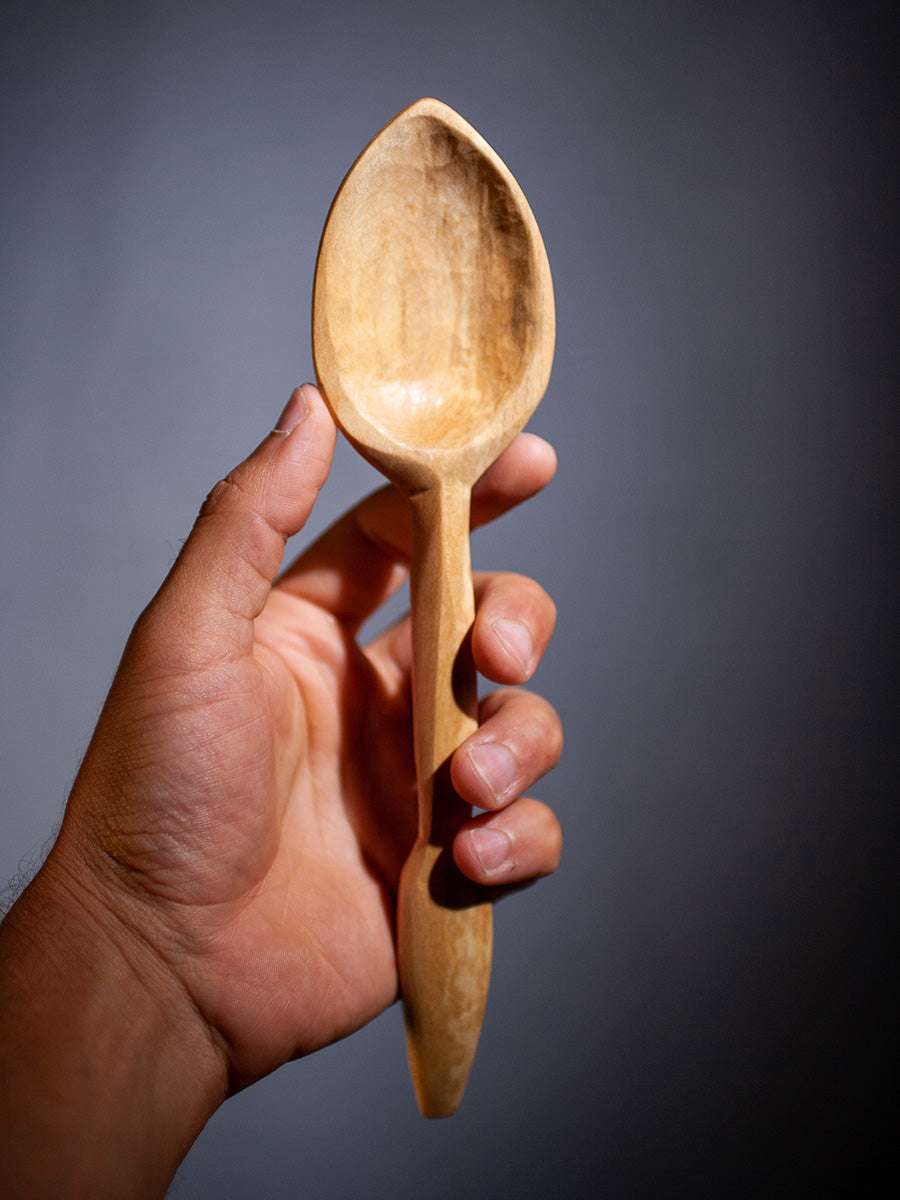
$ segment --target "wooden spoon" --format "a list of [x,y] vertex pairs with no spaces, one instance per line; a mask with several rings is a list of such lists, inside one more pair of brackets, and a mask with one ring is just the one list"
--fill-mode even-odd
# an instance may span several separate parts
[[413,525],[411,592],[414,732],[419,814],[418,838],[402,873],[398,901],[398,955],[410,1067],[421,1111],[432,1118],[452,1114],[461,1100],[480,1032],[489,983],[492,933],[490,905],[453,865],[451,847],[456,830],[472,815],[448,784],[449,757],[476,726],[476,679],[467,644],[474,615],[469,547],[470,488],[526,422],[545,390],[550,371],[555,329],[552,283],[544,245],[527,201],[507,168],[479,134],[445,104],[424,98],[402,112],[362,152],[335,197],[322,237],[314,284],[313,347],[316,372],[331,411],[353,446],[410,496]]

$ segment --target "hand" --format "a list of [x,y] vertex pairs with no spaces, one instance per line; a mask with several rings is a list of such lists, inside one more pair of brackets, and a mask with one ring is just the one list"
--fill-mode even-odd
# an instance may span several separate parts
[[[63,841],[78,844],[78,860],[90,864],[90,885],[112,911],[138,926],[180,981],[227,1051],[230,1087],[241,1087],[287,1060],[350,1033],[390,1004],[398,992],[391,917],[397,878],[415,831],[415,784],[410,735],[408,621],[361,649],[354,639],[359,627],[403,581],[410,546],[405,500],[391,487],[371,496],[321,538],[270,588],[287,536],[302,528],[328,472],[335,428],[314,387],[296,392],[277,431],[212,494],[164,587],[137,625],[72,795]],[[462,831],[454,847],[458,866],[477,883],[509,885],[553,870],[559,853],[560,830],[551,812],[534,800],[515,799],[556,761],[561,741],[559,721],[545,701],[522,692],[502,691],[482,704],[480,729],[454,757],[452,778],[464,799],[489,811]],[[479,671],[502,684],[520,684],[532,673],[552,633],[554,606],[537,584],[509,575],[480,576],[473,650]],[[480,483],[474,501],[475,521],[489,519],[544,485],[554,468],[553,452],[535,438],[522,437]]]
[[[359,628],[405,579],[410,537],[407,501],[391,486],[371,495],[321,537],[273,584],[287,537],[302,528],[329,470],[336,430],[315,387],[296,390],[275,432],[211,494],[162,589],[136,623],[72,792],[60,835],[40,873],[0,929],[0,961],[10,966],[6,1004],[0,988],[0,1064],[29,1062],[27,1084],[9,1094],[17,1146],[54,1137],[87,1159],[85,1195],[135,1194],[135,1177],[155,1196],[210,1113],[223,1098],[287,1061],[352,1032],[393,1002],[398,992],[392,916],[398,876],[415,832],[415,786],[411,739],[409,621],[403,621],[363,648],[355,641]],[[456,863],[469,878],[487,886],[520,884],[555,869],[562,840],[557,820],[545,806],[520,794],[557,761],[562,737],[557,715],[540,697],[507,687],[482,702],[480,728],[454,756],[451,775],[462,798],[486,811],[462,828],[453,846]],[[554,605],[539,586],[518,576],[477,576],[473,654],[479,671],[500,685],[519,685],[531,675],[552,633]],[[556,457],[542,440],[522,434],[476,486],[472,523],[487,521],[541,488],[553,474]],[[137,1088],[144,1097],[141,1121],[126,1121],[121,1104]],[[44,1069],[61,1097],[57,1116],[46,1104],[39,1077]],[[108,1178],[111,1142],[117,1143],[116,1179]],[[33,1195],[46,1194],[49,1177],[35,1177]],[[45,1160],[21,1156],[26,1173]],[[22,1097],[31,1092],[40,1121]],[[22,1039],[37,1052],[22,1059]]]

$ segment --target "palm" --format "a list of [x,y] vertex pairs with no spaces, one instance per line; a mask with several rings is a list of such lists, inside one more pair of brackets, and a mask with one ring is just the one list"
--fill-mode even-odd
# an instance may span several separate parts
[[[391,683],[332,616],[276,587],[256,624],[255,644],[246,656],[189,680],[196,701],[186,710],[176,701],[189,683],[174,680],[172,711],[165,713],[158,744],[165,746],[165,785],[165,793],[180,800],[155,818],[170,825],[169,854],[152,865],[167,911],[177,914],[179,941],[189,949],[186,984],[206,1017],[229,1041],[237,1086],[270,1069],[285,1058],[310,1051],[358,1028],[394,1000],[397,988],[392,926],[392,891],[414,830],[414,785],[408,707],[402,683]],[[205,830],[201,874],[191,841],[179,838],[181,828]],[[170,754],[173,745],[186,747],[182,754]],[[211,744],[202,733],[214,729]]]

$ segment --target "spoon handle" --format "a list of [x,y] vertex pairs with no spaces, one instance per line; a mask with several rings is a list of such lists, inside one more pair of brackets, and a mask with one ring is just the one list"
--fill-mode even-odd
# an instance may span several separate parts
[[460,1103],[479,1037],[489,984],[492,940],[492,908],[458,870],[452,859],[452,841],[458,829],[471,815],[471,808],[454,793],[449,778],[449,758],[476,727],[476,675],[468,643],[474,612],[469,543],[470,488],[455,481],[440,481],[428,490],[412,494],[413,550],[410,581],[413,634],[413,694],[415,750],[418,786],[419,828],[417,840],[401,874],[398,904],[398,956],[410,1068],[421,1112],[428,1117],[450,1116]]

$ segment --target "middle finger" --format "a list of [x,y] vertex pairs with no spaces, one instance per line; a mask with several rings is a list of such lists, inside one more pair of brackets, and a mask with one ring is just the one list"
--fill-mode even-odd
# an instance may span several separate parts
[[[525,576],[496,572],[476,574],[474,580],[476,615],[472,633],[472,652],[476,669],[491,682],[507,685],[521,684],[531,677],[548,645],[555,625],[556,609],[552,599],[540,585]],[[370,658],[385,678],[394,681],[407,678],[411,667],[411,642],[409,615],[372,640],[367,649]]]

